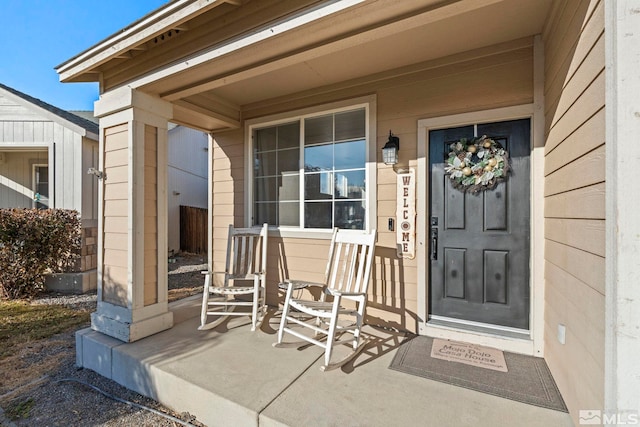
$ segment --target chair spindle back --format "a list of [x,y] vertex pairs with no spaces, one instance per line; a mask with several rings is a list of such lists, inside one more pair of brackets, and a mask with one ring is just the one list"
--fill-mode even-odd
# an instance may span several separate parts
[[230,225],[228,240],[226,266],[226,272],[236,277],[246,276],[255,273],[263,272],[266,264],[267,227],[266,225],[260,228],[234,228]]
[[341,232],[335,234],[331,244],[330,254],[330,261],[328,265],[327,278],[327,282],[328,288],[344,292],[367,292],[371,270],[376,235],[374,230],[374,233],[364,235]]

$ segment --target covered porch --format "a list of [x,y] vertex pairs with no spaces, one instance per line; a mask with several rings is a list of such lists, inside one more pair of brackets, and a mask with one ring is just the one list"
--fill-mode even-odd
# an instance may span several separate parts
[[569,414],[526,404],[387,369],[399,346],[407,338],[406,334],[368,326],[364,332],[371,342],[365,350],[349,364],[335,371],[321,372],[322,352],[318,347],[281,349],[272,347],[280,318],[271,312],[260,330],[251,333],[248,317],[236,318],[218,328],[205,332],[196,330],[199,323],[200,297],[196,296],[169,305],[174,317],[174,328],[132,343],[125,343],[88,329],[78,332],[77,349],[78,365],[94,370],[137,392],[151,397],[179,412],[187,411],[208,426],[225,425],[259,426],[304,425],[325,426],[334,425],[419,425],[458,426],[462,425],[487,426],[512,425],[569,427],[573,425]]
[[[287,401],[299,402],[301,418],[318,399],[327,399],[319,410],[356,401],[364,415],[380,421],[385,407],[393,425],[402,417],[435,420],[451,424],[536,425],[541,411],[386,370],[398,338],[385,338],[379,357],[361,355],[349,376],[342,371],[319,375],[312,349],[289,353],[271,349],[272,335],[262,332],[246,337],[246,327],[196,333],[196,319],[184,320],[167,303],[167,149],[167,122],[174,122],[209,132],[209,270],[222,271],[228,226],[247,227],[270,223],[266,302],[275,308],[279,301],[278,283],[290,277],[321,282],[332,226],[378,232],[366,324],[488,346],[545,358],[576,424],[581,410],[590,408],[622,412],[637,407],[633,375],[638,366],[630,351],[638,335],[624,301],[636,301],[634,251],[622,251],[617,230],[637,228],[636,206],[616,192],[624,187],[617,147],[634,147],[632,138],[615,140],[628,101],[618,98],[616,74],[605,74],[605,62],[631,67],[622,47],[605,49],[605,30],[624,47],[623,24],[634,27],[623,2],[523,0],[412,0],[394,1],[174,0],[56,68],[63,82],[98,81],[101,95],[95,109],[100,121],[100,170],[104,175],[99,195],[98,309],[78,351],[85,355],[94,341],[111,350],[81,358],[81,364],[176,407],[187,389],[199,390],[189,402],[219,411],[232,405],[254,421],[304,424],[304,419],[284,416]],[[521,157],[531,161],[511,174],[528,178],[521,191],[494,195],[524,208],[520,222],[493,227],[522,250],[514,256],[491,240],[475,250],[479,261],[469,268],[460,245],[439,246],[458,263],[446,273],[459,287],[443,297],[439,280],[434,227],[463,230],[474,216],[478,230],[493,228],[479,216],[460,209],[459,224],[449,227],[443,214],[438,224],[433,195],[448,183],[432,174],[439,153],[432,155],[431,130],[466,128],[475,135],[481,126],[525,120]],[[398,255],[399,174],[415,171],[415,224],[408,224],[415,253]],[[466,278],[486,281],[473,289],[481,309],[462,315],[454,309],[433,310],[435,299],[471,300]],[[265,368],[238,385],[226,382],[237,352],[251,355],[245,366]],[[521,285],[511,322],[476,316],[509,304],[513,282]],[[263,401],[222,399],[215,406],[203,393],[249,395],[251,390],[266,390],[278,383]],[[397,165],[384,164],[381,153],[390,131],[401,141]],[[516,280],[504,279],[516,256],[522,269]],[[250,379],[273,373],[278,375],[252,387]],[[344,142],[356,148],[334,157]],[[497,292],[485,292],[490,281],[500,287]],[[558,425],[561,420],[545,420],[540,425]],[[623,103],[605,112],[605,103]],[[461,206],[474,195],[459,196]],[[290,356],[290,366],[275,371]],[[463,242],[477,240],[461,232]],[[477,202],[475,212],[489,211]],[[509,220],[512,214],[494,215]]]

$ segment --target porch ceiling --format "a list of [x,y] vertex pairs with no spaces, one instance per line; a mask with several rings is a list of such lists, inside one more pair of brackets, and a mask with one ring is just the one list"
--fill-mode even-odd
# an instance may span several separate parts
[[[130,86],[174,103],[174,121],[208,131],[239,127],[244,109],[268,104],[273,100],[301,93],[311,94],[334,90],[340,85],[356,86],[392,70],[404,74],[413,65],[541,33],[553,0],[432,0],[374,1],[344,0],[340,2],[305,2],[310,7],[288,13],[288,19],[263,18],[267,22],[247,32],[237,29],[236,36],[212,45],[201,45],[198,51],[188,56],[174,57],[164,65],[150,68],[126,82]],[[227,9],[216,7],[192,19],[206,22],[204,15],[218,13]],[[251,6],[252,1],[236,2],[240,6],[226,13],[239,13],[240,9]],[[102,83],[109,89],[109,73],[105,71]],[[255,14],[236,20],[241,23],[250,21]],[[189,29],[190,20],[180,24]],[[278,7],[285,8],[280,2],[273,0]],[[224,23],[224,15],[215,18]],[[109,70],[109,64],[101,64],[105,70]],[[299,25],[290,25],[298,19]]]
[[227,83],[207,92],[226,99],[243,106],[278,97],[333,85],[350,80],[355,86],[361,81],[367,81],[366,77],[392,70],[402,73],[407,66],[432,60],[540,33],[549,1],[521,0],[517,2],[509,1],[501,2],[423,25],[407,29],[378,38],[364,38],[359,44],[332,51],[248,78],[224,79]]

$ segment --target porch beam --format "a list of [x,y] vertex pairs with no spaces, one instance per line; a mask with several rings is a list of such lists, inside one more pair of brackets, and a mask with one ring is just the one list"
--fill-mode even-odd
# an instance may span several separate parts
[[[357,33],[330,43],[322,43],[315,47],[255,66],[247,67],[240,71],[217,76],[159,94],[162,98],[171,101],[183,98],[231,84],[322,56],[337,51],[342,50],[404,31],[439,21],[502,1],[503,0],[462,0],[442,6],[434,6],[414,15]],[[131,83],[132,87],[138,88],[206,63],[227,54],[241,50],[285,33],[301,28],[329,15],[343,11],[360,3],[363,0],[344,0],[340,2],[333,3],[279,23],[224,45],[215,46],[204,52],[185,59],[179,62],[147,75]]]
[[[194,112],[214,119],[231,128],[240,128],[240,120],[197,105],[185,100],[178,100],[174,101],[174,105],[181,107]],[[239,116],[239,109],[238,111],[238,118]]]

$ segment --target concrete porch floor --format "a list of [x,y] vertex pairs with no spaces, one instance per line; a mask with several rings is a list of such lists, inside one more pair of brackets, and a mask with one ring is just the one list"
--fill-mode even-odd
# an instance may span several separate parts
[[214,330],[196,331],[199,322],[200,296],[172,303],[175,326],[171,329],[133,343],[125,343],[88,329],[77,332],[77,363],[180,412],[187,411],[207,426],[419,426],[573,426],[569,414],[533,406],[387,369],[405,335],[367,326],[366,333],[371,341],[367,348],[343,368],[323,373],[319,370],[323,350],[315,346],[301,348],[272,348],[279,320],[270,315],[259,331],[251,332],[247,317],[234,318]]

